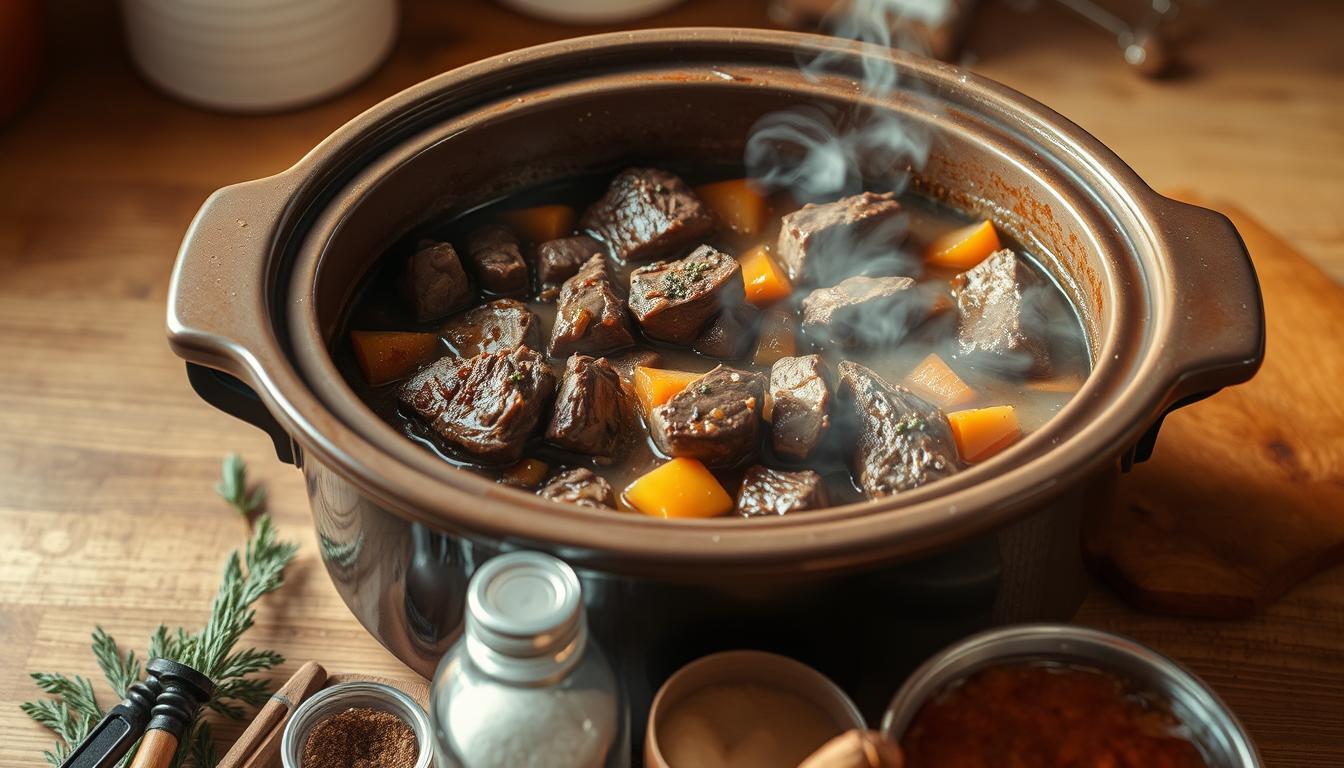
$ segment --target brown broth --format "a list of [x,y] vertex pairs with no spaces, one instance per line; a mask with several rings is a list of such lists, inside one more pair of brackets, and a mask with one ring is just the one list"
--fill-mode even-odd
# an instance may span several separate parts
[[[436,331],[446,320],[417,324],[396,289],[397,272],[417,241],[425,237],[452,242],[462,253],[468,231],[493,220],[500,211],[539,204],[564,203],[580,211],[601,196],[612,174],[606,173],[535,188],[415,230],[387,253],[367,279],[348,315],[346,329]],[[977,399],[965,408],[1013,404],[1024,434],[1040,428],[1075,394],[1072,388],[1053,393],[1028,386],[1029,380],[978,369],[959,357],[955,340],[955,312],[925,323],[897,346],[866,350],[806,349],[807,341],[800,335],[799,354],[818,351],[832,371],[841,360],[850,359],[868,366],[892,383],[898,383],[928,354],[935,351],[976,391]],[[1002,244],[1027,258],[1049,287],[1039,304],[1047,325],[1053,381],[1083,381],[1091,366],[1079,317],[1036,256],[1001,234]],[[339,369],[356,393],[381,417],[407,437],[448,462],[499,479],[504,468],[476,466],[448,448],[408,410],[397,402],[399,382],[372,388],[364,382],[345,334],[333,352]],[[632,481],[667,460],[657,452],[644,429],[644,438],[615,464],[558,448],[535,436],[523,455],[547,462],[552,475],[564,468],[587,467],[606,478],[618,494]],[[758,462],[782,469],[807,467],[825,476],[833,506],[864,499],[850,474],[847,451],[854,444],[833,427],[818,450],[802,465],[786,462],[773,454],[768,427],[763,430]],[[908,237],[902,249],[915,255],[936,235],[972,222],[965,214],[909,192],[899,198],[908,217]],[[772,247],[778,236],[779,218],[799,206],[779,195],[772,199],[768,230],[749,238],[730,231],[715,233],[704,241],[736,257],[762,242]],[[722,363],[738,368],[768,372],[770,368],[753,366],[750,359],[723,361],[702,357],[690,349],[641,338],[640,345],[660,352],[663,368],[705,372]],[[556,303],[537,301],[533,295],[525,300],[540,322],[543,340],[554,323]],[[755,459],[740,466],[713,470],[725,489],[735,497],[744,471]],[[921,274],[910,274],[922,283],[938,283],[946,287],[954,272],[924,268]],[[623,265],[612,262],[617,288],[628,289],[630,270],[640,264]],[[682,173],[682,178],[695,185],[732,175]],[[797,291],[783,303],[796,308],[806,291]],[[550,359],[558,379],[564,359]],[[693,248],[663,258],[681,258]],[[479,294],[475,306],[492,297]]]
[[1024,664],[991,667],[978,672],[924,704],[902,740],[909,768],[940,768],[944,766],[1031,766],[1035,768],[1061,768],[1084,765],[1117,768],[1203,768],[1206,764],[1197,746],[1188,739],[1189,731],[1169,710],[1165,701],[1138,694],[1120,679],[1096,670],[1058,665]]

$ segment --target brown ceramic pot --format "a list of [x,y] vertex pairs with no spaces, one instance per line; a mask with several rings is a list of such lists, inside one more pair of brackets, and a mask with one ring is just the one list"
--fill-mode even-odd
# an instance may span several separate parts
[[[427,675],[457,629],[461,585],[481,559],[500,549],[529,546],[563,556],[584,573],[595,628],[652,682],[699,653],[730,646],[767,647],[805,659],[853,690],[875,668],[860,665],[865,643],[903,664],[973,626],[1008,618],[1068,618],[1085,588],[1076,541],[1076,517],[1131,461],[1144,458],[1167,410],[1254,375],[1262,356],[1264,323],[1258,286],[1244,246],[1226,217],[1158,196],[1109,150],[1068,120],[1014,91],[944,64],[810,35],[758,30],[675,29],[605,35],[550,44],[474,63],[414,86],[357,117],[280,175],[223,189],[206,201],[186,237],[174,273],[168,313],[169,339],[205,399],[272,432],[280,455],[304,467],[325,563],[344,598],[365,625],[408,664]],[[348,302],[380,252],[425,220],[531,184],[630,161],[739,162],[749,127],[762,113],[811,102],[850,107],[865,102],[931,128],[938,138],[920,183],[956,206],[990,216],[1043,254],[1083,319],[1096,368],[1083,388],[1051,422],[997,458],[930,486],[891,498],[776,519],[661,520],[557,505],[449,466],[395,432],[359,401],[331,362]],[[804,78],[795,66],[799,53],[828,53],[857,71],[865,58],[893,56],[906,89],[886,99],[867,96],[845,75]],[[884,679],[859,704],[879,707],[899,679]]]

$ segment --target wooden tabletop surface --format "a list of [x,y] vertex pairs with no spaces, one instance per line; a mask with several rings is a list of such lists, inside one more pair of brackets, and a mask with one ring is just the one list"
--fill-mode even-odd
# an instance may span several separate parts
[[[286,654],[282,677],[310,658],[337,669],[396,675],[407,672],[349,616],[318,561],[299,473],[276,462],[264,435],[206,406],[188,389],[181,365],[164,343],[163,314],[170,266],[187,223],[207,194],[221,185],[278,172],[360,110],[425,77],[496,52],[591,31],[529,21],[483,0],[408,2],[400,42],[390,61],[351,93],[309,109],[275,116],[236,117],[206,113],[172,101],[146,85],[129,66],[113,4],[53,2],[49,81],[34,105],[0,132],[0,733],[0,765],[34,765],[51,736],[25,720],[15,706],[35,693],[26,673],[50,669],[97,677],[87,638],[96,623],[138,649],[159,622],[196,628],[205,616],[225,553],[242,539],[242,526],[211,492],[223,454],[237,449],[271,490],[271,509],[284,535],[303,544],[285,589],[265,602],[248,641]],[[1145,82],[1126,70],[1107,38],[1047,1],[1030,13],[990,2],[970,40],[974,68],[1049,104],[1100,137],[1152,184],[1232,201],[1287,239],[1339,281],[1344,278],[1344,48],[1338,44],[1344,9],[1337,1],[1264,3],[1219,3],[1184,49],[1190,71],[1172,83]],[[1189,664],[1233,704],[1272,766],[1344,765],[1344,570],[1337,569],[1297,588],[1262,616],[1236,623],[1191,621],[1140,614],[1096,587],[1077,621],[1127,633]],[[762,0],[692,0],[645,25],[765,25]],[[222,741],[237,735],[238,727],[222,727]]]

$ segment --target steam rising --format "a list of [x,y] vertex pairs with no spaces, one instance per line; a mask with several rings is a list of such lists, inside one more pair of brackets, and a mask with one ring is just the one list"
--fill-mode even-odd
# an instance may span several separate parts
[[[870,189],[900,192],[909,184],[910,172],[925,166],[933,138],[927,126],[904,121],[896,112],[859,105],[842,108],[812,105],[767,114],[756,122],[746,143],[744,162],[750,176],[768,190],[786,190],[800,203],[826,203]],[[826,287],[855,274],[919,276],[922,260],[901,248],[909,227],[904,213],[878,226],[827,239],[824,251],[813,260],[817,284]],[[922,41],[912,34],[893,38],[893,30],[908,30],[911,23],[936,26],[951,14],[951,0],[852,0],[826,20],[825,27],[834,37],[889,48],[895,46],[926,54]],[[855,68],[851,50],[829,51],[798,62],[803,74],[813,81],[836,75],[855,78],[863,93],[878,101],[918,86],[914,82],[904,82],[893,58],[882,54],[859,56],[860,68]],[[906,336],[922,313],[891,311],[878,305],[858,318],[865,339],[894,343]],[[928,301],[916,292],[911,292],[911,301]]]
[[[828,104],[801,106],[765,115],[754,124],[745,149],[745,164],[750,175],[766,189],[787,191],[800,203],[828,203],[868,190],[902,192],[914,171],[921,170],[927,162],[934,137],[928,123],[907,121],[895,111],[863,105],[836,106]],[[904,248],[909,220],[903,213],[872,227],[844,228],[816,241],[819,252],[809,256],[815,286],[833,286],[854,274],[917,276],[924,270],[922,256]],[[926,37],[913,30],[935,28],[950,20],[955,0],[851,0],[825,22],[826,31],[841,39],[927,54]],[[856,56],[850,47],[798,61],[803,75],[815,81],[837,76],[854,79],[864,95],[879,104],[919,90],[920,83],[902,77],[893,57],[880,54]],[[1051,286],[1028,280],[1013,280],[1020,295],[1010,314],[1021,333],[1052,351],[1076,347],[1077,327],[1061,295]],[[873,301],[858,308],[852,317],[853,335],[872,348],[900,344],[938,301],[938,288],[926,285],[909,292],[905,306]],[[1021,378],[1038,373],[1033,355],[1025,349],[1002,350],[986,356],[942,341],[942,353],[953,355],[968,367]],[[951,323],[954,317],[945,316],[928,322]]]
[[[750,175],[768,189],[789,191],[799,202],[823,202],[862,191],[866,169],[870,186],[899,191],[907,185],[910,170],[924,167],[932,138],[924,126],[904,122],[893,113],[858,106],[842,111],[813,105],[767,114],[754,125],[745,150],[745,164]],[[951,12],[951,0],[853,0],[826,20],[824,25],[833,36],[854,41],[927,53],[921,38],[898,30],[908,29],[907,21],[933,26],[945,20]],[[863,93],[874,98],[888,97],[903,88],[914,89],[915,83],[903,83],[893,59],[880,55],[861,57],[861,70],[853,70],[848,52],[826,52],[798,63],[804,75],[816,81],[827,75],[856,75]]]

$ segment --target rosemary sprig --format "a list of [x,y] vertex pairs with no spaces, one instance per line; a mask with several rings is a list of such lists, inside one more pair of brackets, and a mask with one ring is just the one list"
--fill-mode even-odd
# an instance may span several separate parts
[[221,481],[215,485],[216,492],[238,512],[241,517],[250,524],[253,518],[262,508],[266,499],[266,489],[262,486],[258,486],[249,493],[247,486],[246,467],[239,454],[231,453],[223,461]]
[[123,656],[114,639],[99,626],[95,630],[92,637],[92,651],[113,693],[119,698],[123,698],[130,685],[140,679],[142,675],[141,664],[132,650]]
[[[151,636],[145,658],[162,657],[188,664],[213,679],[217,687],[208,706],[225,717],[243,719],[246,706],[259,707],[269,695],[269,681],[249,676],[283,663],[283,657],[273,651],[252,649],[232,650],[240,638],[254,623],[254,602],[283,585],[283,575],[298,546],[277,540],[275,528],[267,515],[260,516],[247,546],[230,554],[206,625],[196,634],[181,628],[171,631],[161,624]],[[34,683],[50,697],[21,704],[21,709],[32,719],[53,731],[59,739],[44,755],[49,764],[58,767],[73,747],[82,741],[105,713],[88,678],[52,673],[33,673]],[[133,651],[123,653],[111,636],[98,626],[92,634],[92,652],[117,700],[123,697],[129,685],[142,677],[142,663]],[[173,762],[174,768],[213,768],[218,762],[209,724],[199,716],[189,735],[181,741]],[[223,477],[217,489],[243,514],[256,510],[264,498],[264,492],[245,493],[246,469],[236,453],[225,460]],[[242,498],[249,506],[241,506],[233,500]]]

